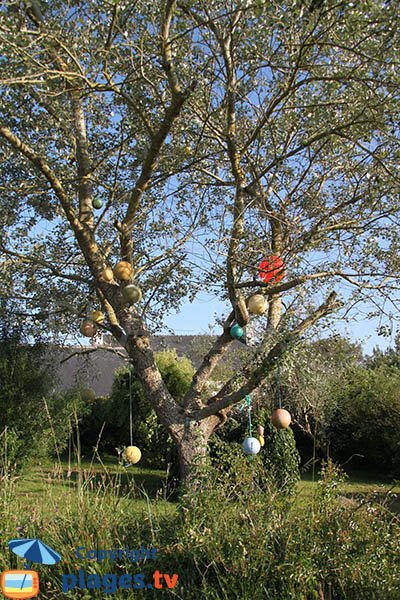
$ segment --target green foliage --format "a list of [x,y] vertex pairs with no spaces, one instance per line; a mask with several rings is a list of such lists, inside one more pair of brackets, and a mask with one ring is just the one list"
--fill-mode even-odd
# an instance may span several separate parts
[[299,468],[300,462],[300,456],[296,446],[295,439],[291,427],[284,430],[278,430],[274,427],[270,418],[265,418],[263,421],[265,430],[264,434],[265,440],[265,445],[260,452],[261,458],[266,470],[276,489],[290,494],[295,491],[296,484],[300,479],[300,472]]
[[[239,600],[246,598],[277,600],[318,599],[322,597],[352,600],[357,597],[373,600],[395,600],[400,592],[400,583],[397,576],[400,561],[396,548],[400,541],[400,529],[398,521],[384,507],[371,499],[362,505],[349,501],[344,503],[341,490],[342,474],[330,463],[323,469],[321,481],[311,500],[312,509],[302,510],[296,506],[296,500],[260,485],[260,481],[268,481],[268,473],[257,458],[252,463],[239,455],[233,469],[227,471],[223,468],[208,469],[196,490],[182,498],[182,514],[180,527],[176,526],[175,556],[177,565],[185,565],[183,586],[188,590],[188,598]],[[194,587],[198,596],[189,594]]]
[[374,369],[356,367],[350,368],[332,390],[334,405],[331,416],[330,436],[333,453],[342,459],[347,459],[353,454],[360,454],[364,456],[364,463],[379,469],[400,473],[399,450],[400,412],[400,370],[396,367],[382,364]]
[[[71,486],[61,505],[53,481],[47,490],[45,515],[36,504],[23,507],[14,485],[0,485],[0,571],[10,567],[7,541],[15,536],[42,537],[63,556],[62,563],[40,569],[41,584],[48,600],[60,598],[60,581],[62,573],[75,573],[78,568],[97,574],[132,572],[133,564],[123,558],[118,564],[88,560],[77,561],[73,550],[82,544],[89,548],[138,548],[142,545],[157,548],[157,560],[134,565],[135,572],[143,572],[150,582],[154,570],[179,575],[176,597],[182,600],[319,600],[323,597],[341,600],[397,600],[400,595],[399,567],[400,523],[388,508],[385,498],[365,497],[361,501],[345,497],[342,473],[330,461],[323,466],[320,480],[307,499],[307,506],[300,503],[301,495],[289,497],[268,485],[268,473],[258,456],[251,462],[239,452],[228,472],[223,465],[207,466],[198,473],[198,485],[181,496],[178,505],[151,500],[136,489],[132,479],[128,494],[121,495],[120,470],[110,479],[108,472],[93,474],[87,473],[79,492]],[[134,598],[172,598],[172,593],[167,590],[137,590]],[[78,593],[74,590],[65,598],[104,598],[104,593],[94,590]],[[125,591],[112,594],[118,600],[128,597]]]
[[169,392],[178,402],[182,401],[192,381],[195,370],[189,358],[185,356],[178,358],[177,354],[175,349],[169,349],[156,354],[156,363]]
[[21,325],[11,323],[5,310],[0,317],[1,330],[0,353],[0,471],[6,472],[13,467],[19,468],[28,461],[60,451],[65,447],[70,431],[69,417],[75,397],[73,393],[58,394],[49,392],[54,383],[52,365],[45,355],[45,346],[39,343],[30,345],[24,341]]
[[[116,370],[110,398],[98,398],[92,406],[90,414],[82,421],[81,430],[82,443],[87,447],[91,447],[95,445],[103,425],[105,425],[100,442],[101,447],[112,452],[116,449],[130,444],[130,388],[132,396],[132,424],[133,444],[141,448],[144,462],[149,465],[164,468],[169,463],[176,463],[177,458],[172,439],[159,422],[138,378],[133,369],[130,383],[129,368],[122,367]],[[157,365],[169,391],[178,402],[182,400],[190,384],[194,371],[193,365],[187,357],[178,358],[175,350],[168,350],[157,353],[156,358]]]

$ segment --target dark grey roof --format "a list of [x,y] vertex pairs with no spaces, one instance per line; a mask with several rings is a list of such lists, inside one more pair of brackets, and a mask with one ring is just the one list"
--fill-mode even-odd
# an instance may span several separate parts
[[[112,346],[108,344],[101,346],[70,346],[63,348],[52,347],[50,353],[57,375],[55,380],[54,389],[60,391],[75,387],[92,387],[98,396],[104,396],[110,393],[114,376],[115,370],[126,363],[121,355],[126,354],[123,348]],[[188,356],[196,367],[200,364],[201,358],[212,343],[214,337],[205,335],[184,335],[180,336],[167,335],[152,337],[152,347],[156,351],[175,347],[178,357]],[[91,352],[85,354],[86,350]]]

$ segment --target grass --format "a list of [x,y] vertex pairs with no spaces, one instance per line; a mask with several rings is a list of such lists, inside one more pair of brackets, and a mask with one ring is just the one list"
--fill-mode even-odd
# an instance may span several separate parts
[[[61,464],[45,461],[25,470],[18,479],[16,487],[16,496],[22,508],[34,505],[41,514],[48,515],[64,508],[68,505],[76,505],[76,494],[79,484],[88,492],[95,494],[102,490],[110,488],[122,497],[129,500],[130,510],[141,510],[147,505],[148,499],[157,499],[157,510],[167,513],[175,511],[175,502],[167,493],[165,471],[138,466],[133,466],[126,469],[117,464],[115,457],[105,456],[98,460],[82,460],[79,469],[77,464],[71,464],[70,469],[67,461],[63,460]],[[400,514],[400,482],[389,482],[375,473],[358,471],[348,474],[348,479],[341,485],[342,495],[351,500],[360,501],[369,497],[387,499],[390,507],[396,514]],[[311,470],[303,474],[298,486],[297,504],[301,507],[308,508],[320,477],[318,472],[313,482]]]
[[[14,537],[40,537],[64,557],[60,565],[40,569],[44,588],[40,596],[52,600],[59,597],[62,573],[76,573],[78,568],[102,576],[106,573],[145,572],[148,581],[155,568],[167,573],[179,573],[179,591],[158,590],[115,594],[113,598],[181,598],[185,600],[260,600],[321,600],[353,600],[356,596],[368,600],[399,600],[400,587],[394,575],[400,565],[396,551],[400,538],[397,502],[400,497],[400,485],[393,486],[373,474],[356,473],[343,483],[335,474],[319,474],[315,482],[307,472],[298,486],[298,494],[292,499],[286,499],[272,490],[257,488],[254,465],[240,458],[230,472],[209,473],[196,493],[180,499],[167,496],[166,472],[139,466],[124,469],[112,456],[93,461],[81,460],[79,464],[43,462],[28,469],[14,482],[5,483],[0,490],[0,569],[21,567],[21,559],[10,556],[6,541]],[[157,547],[157,562],[135,565],[123,561],[119,564],[101,564],[88,560],[76,560],[74,551],[78,545],[88,548],[138,548],[142,545]],[[71,591],[65,598],[104,598],[104,593]],[[266,473],[260,468],[260,482],[266,482]]]
[[156,510],[161,514],[167,514],[175,510],[173,503],[167,500],[166,475],[164,471],[144,467],[132,466],[127,469],[117,464],[116,458],[107,456],[99,460],[81,460],[80,465],[74,463],[68,464],[67,459],[56,463],[45,461],[25,469],[17,478],[15,490],[15,497],[21,509],[21,513],[34,507],[38,517],[48,517],[64,509],[79,510],[79,491],[95,496],[109,492],[119,497],[121,503],[129,506],[129,510],[140,513],[145,508],[150,500],[158,500],[155,504]]

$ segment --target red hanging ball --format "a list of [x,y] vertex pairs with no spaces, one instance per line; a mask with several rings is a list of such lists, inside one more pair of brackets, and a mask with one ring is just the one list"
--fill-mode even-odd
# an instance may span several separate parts
[[285,274],[285,264],[281,258],[277,256],[273,255],[268,257],[261,262],[259,266],[259,276],[262,281],[266,283],[270,282],[273,283],[279,283],[283,278]]

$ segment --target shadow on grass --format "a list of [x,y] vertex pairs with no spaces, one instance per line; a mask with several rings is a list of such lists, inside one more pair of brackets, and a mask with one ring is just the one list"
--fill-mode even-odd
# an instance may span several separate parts
[[177,495],[176,482],[167,476],[165,471],[138,466],[133,466],[126,468],[116,464],[115,458],[106,457],[104,461],[83,461],[79,469],[77,465],[68,465],[68,461],[63,460],[61,464],[52,464],[46,462],[26,471],[19,478],[17,496],[31,495],[38,496],[44,494],[49,485],[59,492],[68,492],[73,493],[80,489],[84,490],[90,493],[98,493],[106,490],[120,497],[159,499],[174,501]]

